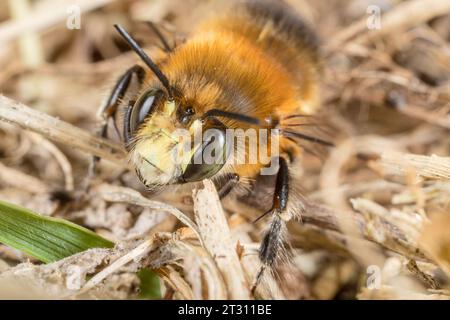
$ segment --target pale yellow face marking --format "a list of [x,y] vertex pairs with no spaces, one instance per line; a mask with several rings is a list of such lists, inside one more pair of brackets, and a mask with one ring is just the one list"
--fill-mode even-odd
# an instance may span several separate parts
[[163,134],[168,138],[172,140],[174,143],[178,143],[178,141],[171,132],[170,132],[163,128],[162,129],[161,127],[160,132]]
[[[178,176],[180,172],[184,172],[192,157],[201,145],[200,144],[190,149],[191,141],[197,133],[201,138],[202,130],[202,121],[198,119],[193,122],[189,128],[190,139],[186,141],[176,134],[165,128],[174,128],[171,118],[176,109],[175,103],[169,101],[165,103],[162,114],[152,117],[139,133],[142,138],[136,145],[134,151],[135,156],[134,161],[139,165],[141,174],[146,181],[152,183],[168,183],[173,177]],[[171,156],[173,151],[182,162],[177,164],[172,161]],[[188,145],[190,148],[183,148]],[[151,137],[147,140],[146,136]],[[142,162],[143,158],[147,161]]]
[[166,101],[164,107],[164,111],[163,111],[167,116],[171,116],[175,110],[176,106],[174,101]]

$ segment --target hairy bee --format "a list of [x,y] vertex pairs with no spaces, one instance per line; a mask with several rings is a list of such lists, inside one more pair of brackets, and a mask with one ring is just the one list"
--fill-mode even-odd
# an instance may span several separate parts
[[[127,70],[118,81],[104,107],[105,115],[114,116],[120,104],[124,104],[123,126],[120,132],[138,177],[148,187],[190,183],[209,178],[227,179],[218,193],[223,197],[243,178],[255,179],[268,164],[261,161],[237,163],[229,155],[230,146],[225,134],[228,129],[255,129],[259,137],[260,129],[277,130],[278,148],[270,148],[268,158],[277,160],[276,183],[272,208],[267,213],[272,215],[271,224],[263,240],[260,251],[262,267],[254,283],[259,283],[265,269],[273,267],[283,246],[282,235],[286,221],[298,214],[291,203],[293,192],[290,183],[290,164],[295,161],[301,151],[300,141],[304,140],[325,145],[329,143],[301,132],[291,121],[314,113],[318,105],[318,87],[317,83],[319,58],[318,41],[313,31],[295,14],[291,8],[282,2],[261,0],[239,2],[228,12],[209,19],[183,44],[173,49],[161,38],[169,52],[154,62],[122,27],[116,26],[118,31],[144,62],[144,66],[136,65]],[[199,143],[183,143],[174,133],[181,129],[193,136],[199,131],[214,130],[214,137],[202,138]],[[222,161],[204,162],[195,160],[202,157],[211,146]],[[138,82],[139,91],[130,97],[129,88],[131,82]],[[247,157],[250,147],[248,143],[236,152]],[[265,142],[273,146],[273,136],[268,136]],[[184,161],[174,161],[174,153]],[[189,146],[180,151],[179,145]]]

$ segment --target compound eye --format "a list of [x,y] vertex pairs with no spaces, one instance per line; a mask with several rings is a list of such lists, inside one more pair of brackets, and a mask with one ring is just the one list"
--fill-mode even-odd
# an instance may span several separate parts
[[188,124],[192,117],[195,113],[195,111],[193,107],[190,106],[185,109],[185,110],[181,112],[180,118],[180,122],[185,125]]
[[203,140],[201,145],[195,151],[189,163],[183,173],[183,180],[186,182],[191,182],[198,181],[212,177],[223,167],[226,162],[228,154],[226,143],[226,135],[225,130],[216,128],[214,129],[208,129],[203,135]]
[[137,101],[132,108],[131,113],[129,117],[130,118],[125,120],[128,121],[129,127],[129,133],[132,134],[135,132],[148,116],[152,114],[158,104],[158,103],[163,96],[163,91],[151,89],[144,93]]

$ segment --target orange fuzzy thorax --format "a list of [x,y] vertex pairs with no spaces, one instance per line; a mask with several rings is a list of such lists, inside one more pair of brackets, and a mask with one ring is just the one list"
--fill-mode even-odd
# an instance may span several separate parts
[[[161,68],[178,94],[177,105],[194,107],[196,114],[200,115],[212,108],[216,108],[248,115],[262,119],[278,119],[283,126],[282,117],[294,114],[312,114],[317,107],[318,54],[314,37],[307,27],[287,9],[279,6],[272,8],[271,2],[255,1],[248,5],[239,6],[228,13],[214,17],[202,24],[198,30],[182,45],[176,48],[161,64]],[[240,165],[234,168],[235,172],[242,176],[255,176],[260,168],[260,164],[253,165]],[[299,147],[289,140],[281,138],[280,143],[281,153],[289,151],[292,155],[298,152]],[[230,128],[247,128],[251,126],[223,118],[223,123]],[[157,87],[157,80],[149,79]]]

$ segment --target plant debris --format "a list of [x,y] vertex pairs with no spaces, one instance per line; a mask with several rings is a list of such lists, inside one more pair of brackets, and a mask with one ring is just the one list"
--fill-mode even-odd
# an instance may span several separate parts
[[[145,190],[128,166],[124,149],[118,142],[98,137],[98,108],[116,77],[135,62],[136,58],[119,40],[112,27],[113,23],[121,23],[152,51],[159,44],[157,36],[142,23],[148,19],[157,24],[168,38],[178,43],[188,36],[201,16],[214,11],[220,1],[170,0],[79,1],[82,14],[81,29],[67,29],[67,1],[46,0],[39,1],[27,0],[30,11],[17,13],[6,1],[0,3],[0,121],[0,164],[0,199],[46,215],[65,219],[83,226],[116,243],[114,248],[88,250],[49,264],[43,264],[7,246],[0,245],[0,298],[91,299],[135,299],[139,297],[140,270],[151,269],[160,277],[163,297],[172,299],[450,299],[450,12],[450,2],[446,0],[340,0],[318,1],[286,0],[312,24],[322,39],[323,57],[323,75],[320,80],[324,123],[335,133],[335,146],[329,153],[318,156],[305,151],[293,182],[302,193],[297,200],[302,209],[301,221],[289,222],[289,259],[269,275],[253,298],[250,291],[259,267],[258,250],[266,221],[253,223],[267,208],[274,181],[257,181],[255,188],[233,193],[220,202],[211,180],[193,186],[169,187],[156,194]],[[87,184],[92,154],[101,157],[97,175]],[[379,9],[380,20],[368,13],[368,6]],[[30,51],[43,53],[40,57],[31,55]],[[382,23],[370,29],[367,23]]]

